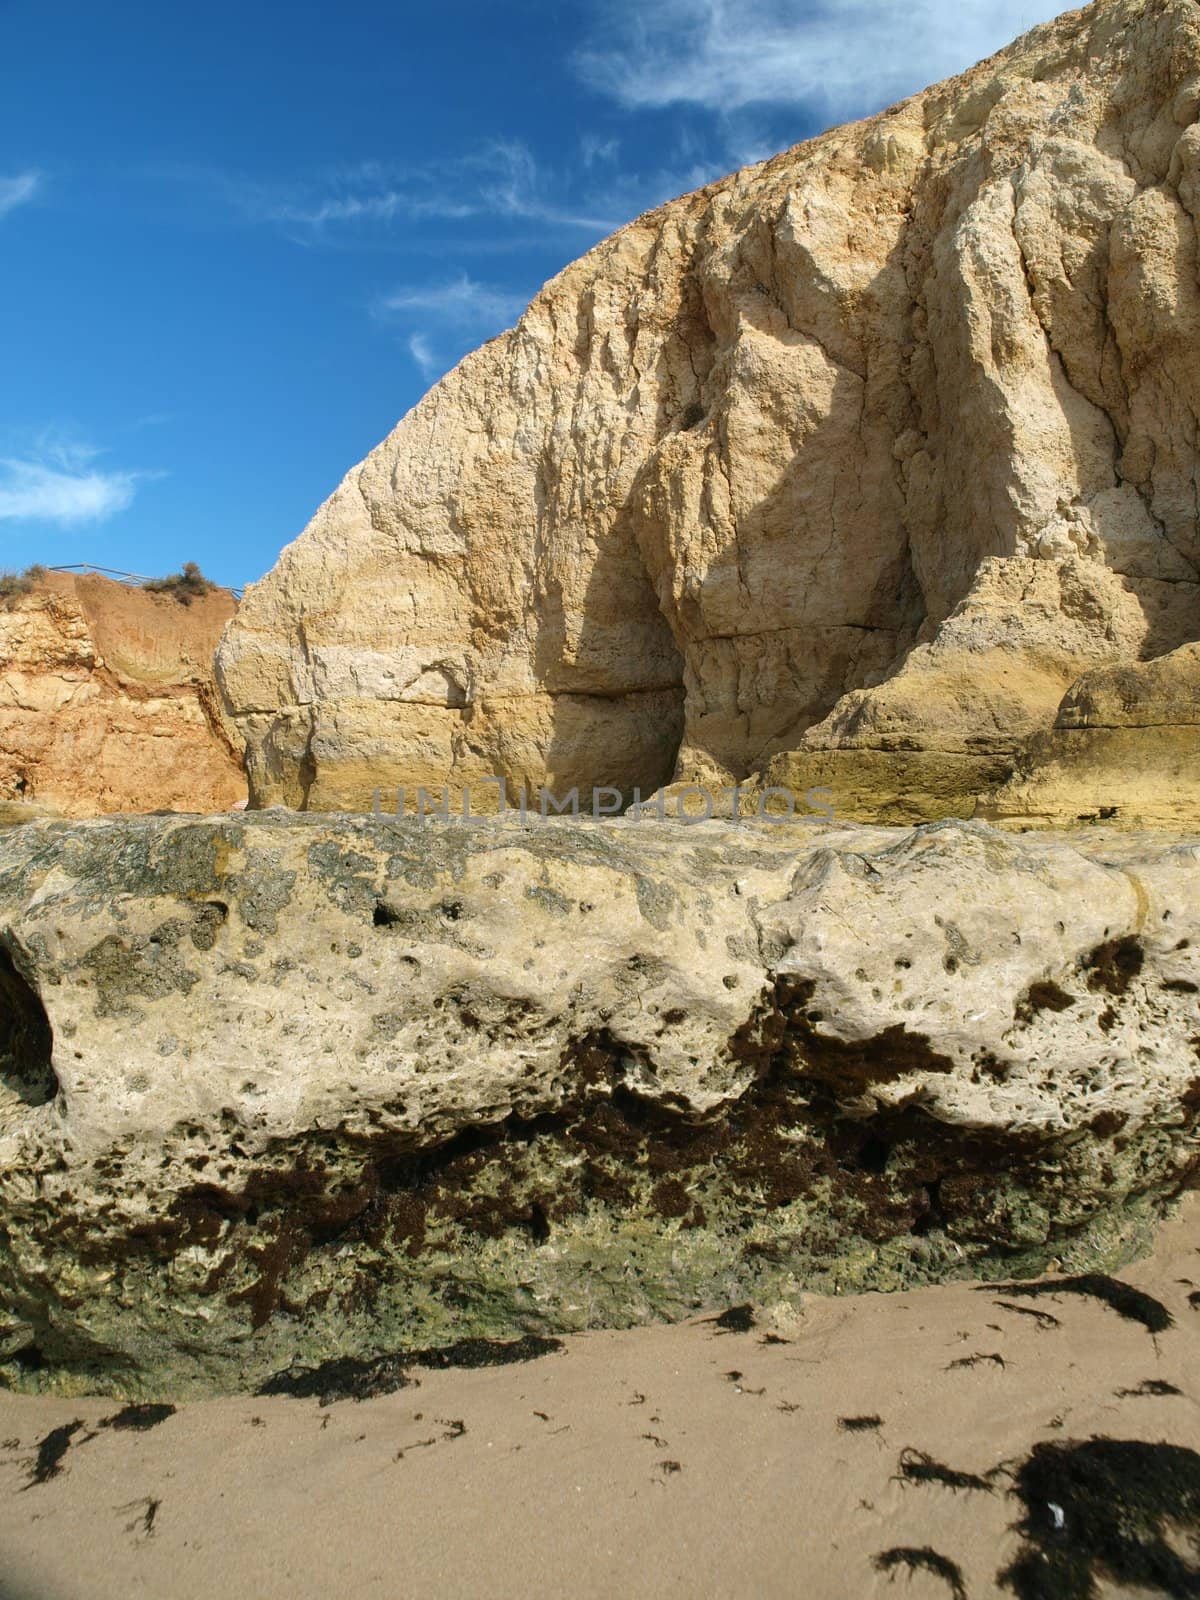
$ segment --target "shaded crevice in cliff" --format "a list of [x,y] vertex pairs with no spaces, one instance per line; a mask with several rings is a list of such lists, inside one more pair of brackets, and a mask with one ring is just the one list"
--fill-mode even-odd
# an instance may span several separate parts
[[54,1040],[49,1017],[39,995],[19,969],[8,940],[0,936],[0,1125],[6,1112],[20,1106],[32,1108],[48,1104],[59,1091],[59,1083],[52,1062]]

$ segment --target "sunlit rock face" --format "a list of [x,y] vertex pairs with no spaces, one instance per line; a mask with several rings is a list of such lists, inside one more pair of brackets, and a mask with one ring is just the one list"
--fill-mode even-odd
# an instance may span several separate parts
[[247,792],[240,738],[222,710],[213,677],[213,656],[224,626],[237,609],[233,594],[223,588],[181,599],[100,577],[51,570],[4,595],[0,607],[0,825],[10,825],[43,814],[82,817],[114,812],[174,809],[207,812],[246,804]]
[[1051,730],[1036,737],[1019,757],[1013,777],[983,805],[991,818],[1058,824],[1132,817],[1159,826],[1194,824],[1200,769],[1200,645],[1192,644],[1145,662],[1126,663],[1084,674],[1064,698]]
[[[244,604],[220,651],[219,677],[247,741],[254,800],[323,809],[365,807],[375,787],[464,786],[498,774],[514,783],[654,788],[672,779],[745,777],[779,761],[792,781],[831,784],[846,815],[889,820],[965,813],[1002,784],[1081,677],[1156,660],[1200,638],[1200,547],[1194,477],[1200,386],[1196,218],[1200,205],[1200,15],[1190,0],[1107,0],[1042,27],[965,75],[642,216],[550,281],[515,328],[468,357],[344,481]],[[1194,657],[1182,657],[1193,705],[1198,693]],[[1197,813],[1195,773],[1181,798]]]
[[283,1368],[440,1344],[678,1318],[710,1305],[787,1302],[806,1289],[886,1288],[959,1276],[1110,1267],[1134,1251],[1200,1160],[1200,845],[1094,829],[1072,843],[955,820],[913,830],[763,823],[443,823],[275,814],[35,823],[0,835],[0,1374],[12,1385],[157,1394],[253,1387]]

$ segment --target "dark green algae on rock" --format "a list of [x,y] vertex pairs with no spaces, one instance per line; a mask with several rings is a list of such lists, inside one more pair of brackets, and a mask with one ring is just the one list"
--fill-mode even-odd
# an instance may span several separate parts
[[[1108,1270],[1146,1245],[1155,1219],[1197,1172],[1200,1065],[1195,991],[1197,850],[1185,842],[1150,844],[1136,871],[1050,840],[1018,841],[969,823],[910,830],[605,824],[433,826],[383,819],[262,813],[239,818],[135,818],[32,825],[0,839],[0,1372],[10,1386],[160,1398],[258,1387],[278,1372],[445,1345],[682,1318],[707,1308],[970,1277]],[[1120,939],[1137,940],[1139,961],[1104,958]],[[1023,918],[1040,939],[1036,954],[1011,938]]]

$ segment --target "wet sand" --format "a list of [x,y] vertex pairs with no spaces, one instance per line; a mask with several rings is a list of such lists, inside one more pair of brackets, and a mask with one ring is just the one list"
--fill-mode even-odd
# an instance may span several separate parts
[[[121,1410],[120,1402],[0,1396],[0,1595],[6,1600],[205,1600],[223,1593],[268,1600],[331,1596],[677,1596],[946,1599],[957,1581],[970,1599],[1001,1593],[997,1575],[1027,1547],[1016,1530],[1022,1511],[1003,1466],[1021,1461],[1036,1442],[1110,1437],[1200,1448],[1200,1197],[1162,1230],[1155,1256],[1117,1275],[1165,1306],[1174,1325],[1158,1333],[1088,1294],[1019,1295],[958,1285],[886,1296],[807,1300],[792,1314],[729,1333],[711,1321],[569,1338],[563,1351],[498,1369],[413,1371],[409,1386],[367,1402],[242,1398],[189,1403],[145,1429],[99,1426]],[[39,1446],[51,1431],[79,1422],[60,1457],[36,1483]],[[938,1481],[941,1467],[979,1481],[969,1488]],[[1101,1583],[1106,1598],[1131,1591]]]

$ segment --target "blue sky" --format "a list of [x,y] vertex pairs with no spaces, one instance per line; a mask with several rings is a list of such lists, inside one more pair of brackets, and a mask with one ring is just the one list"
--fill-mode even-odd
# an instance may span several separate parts
[[440,5],[371,0],[166,4],[159,0],[0,0],[0,567],[85,561],[153,575],[192,559],[230,585],[260,577],[338,481],[463,353],[514,322],[539,285],[608,232],[650,206],[846,119],[866,114],[980,58],[1060,7],[1018,0],[448,0]]

